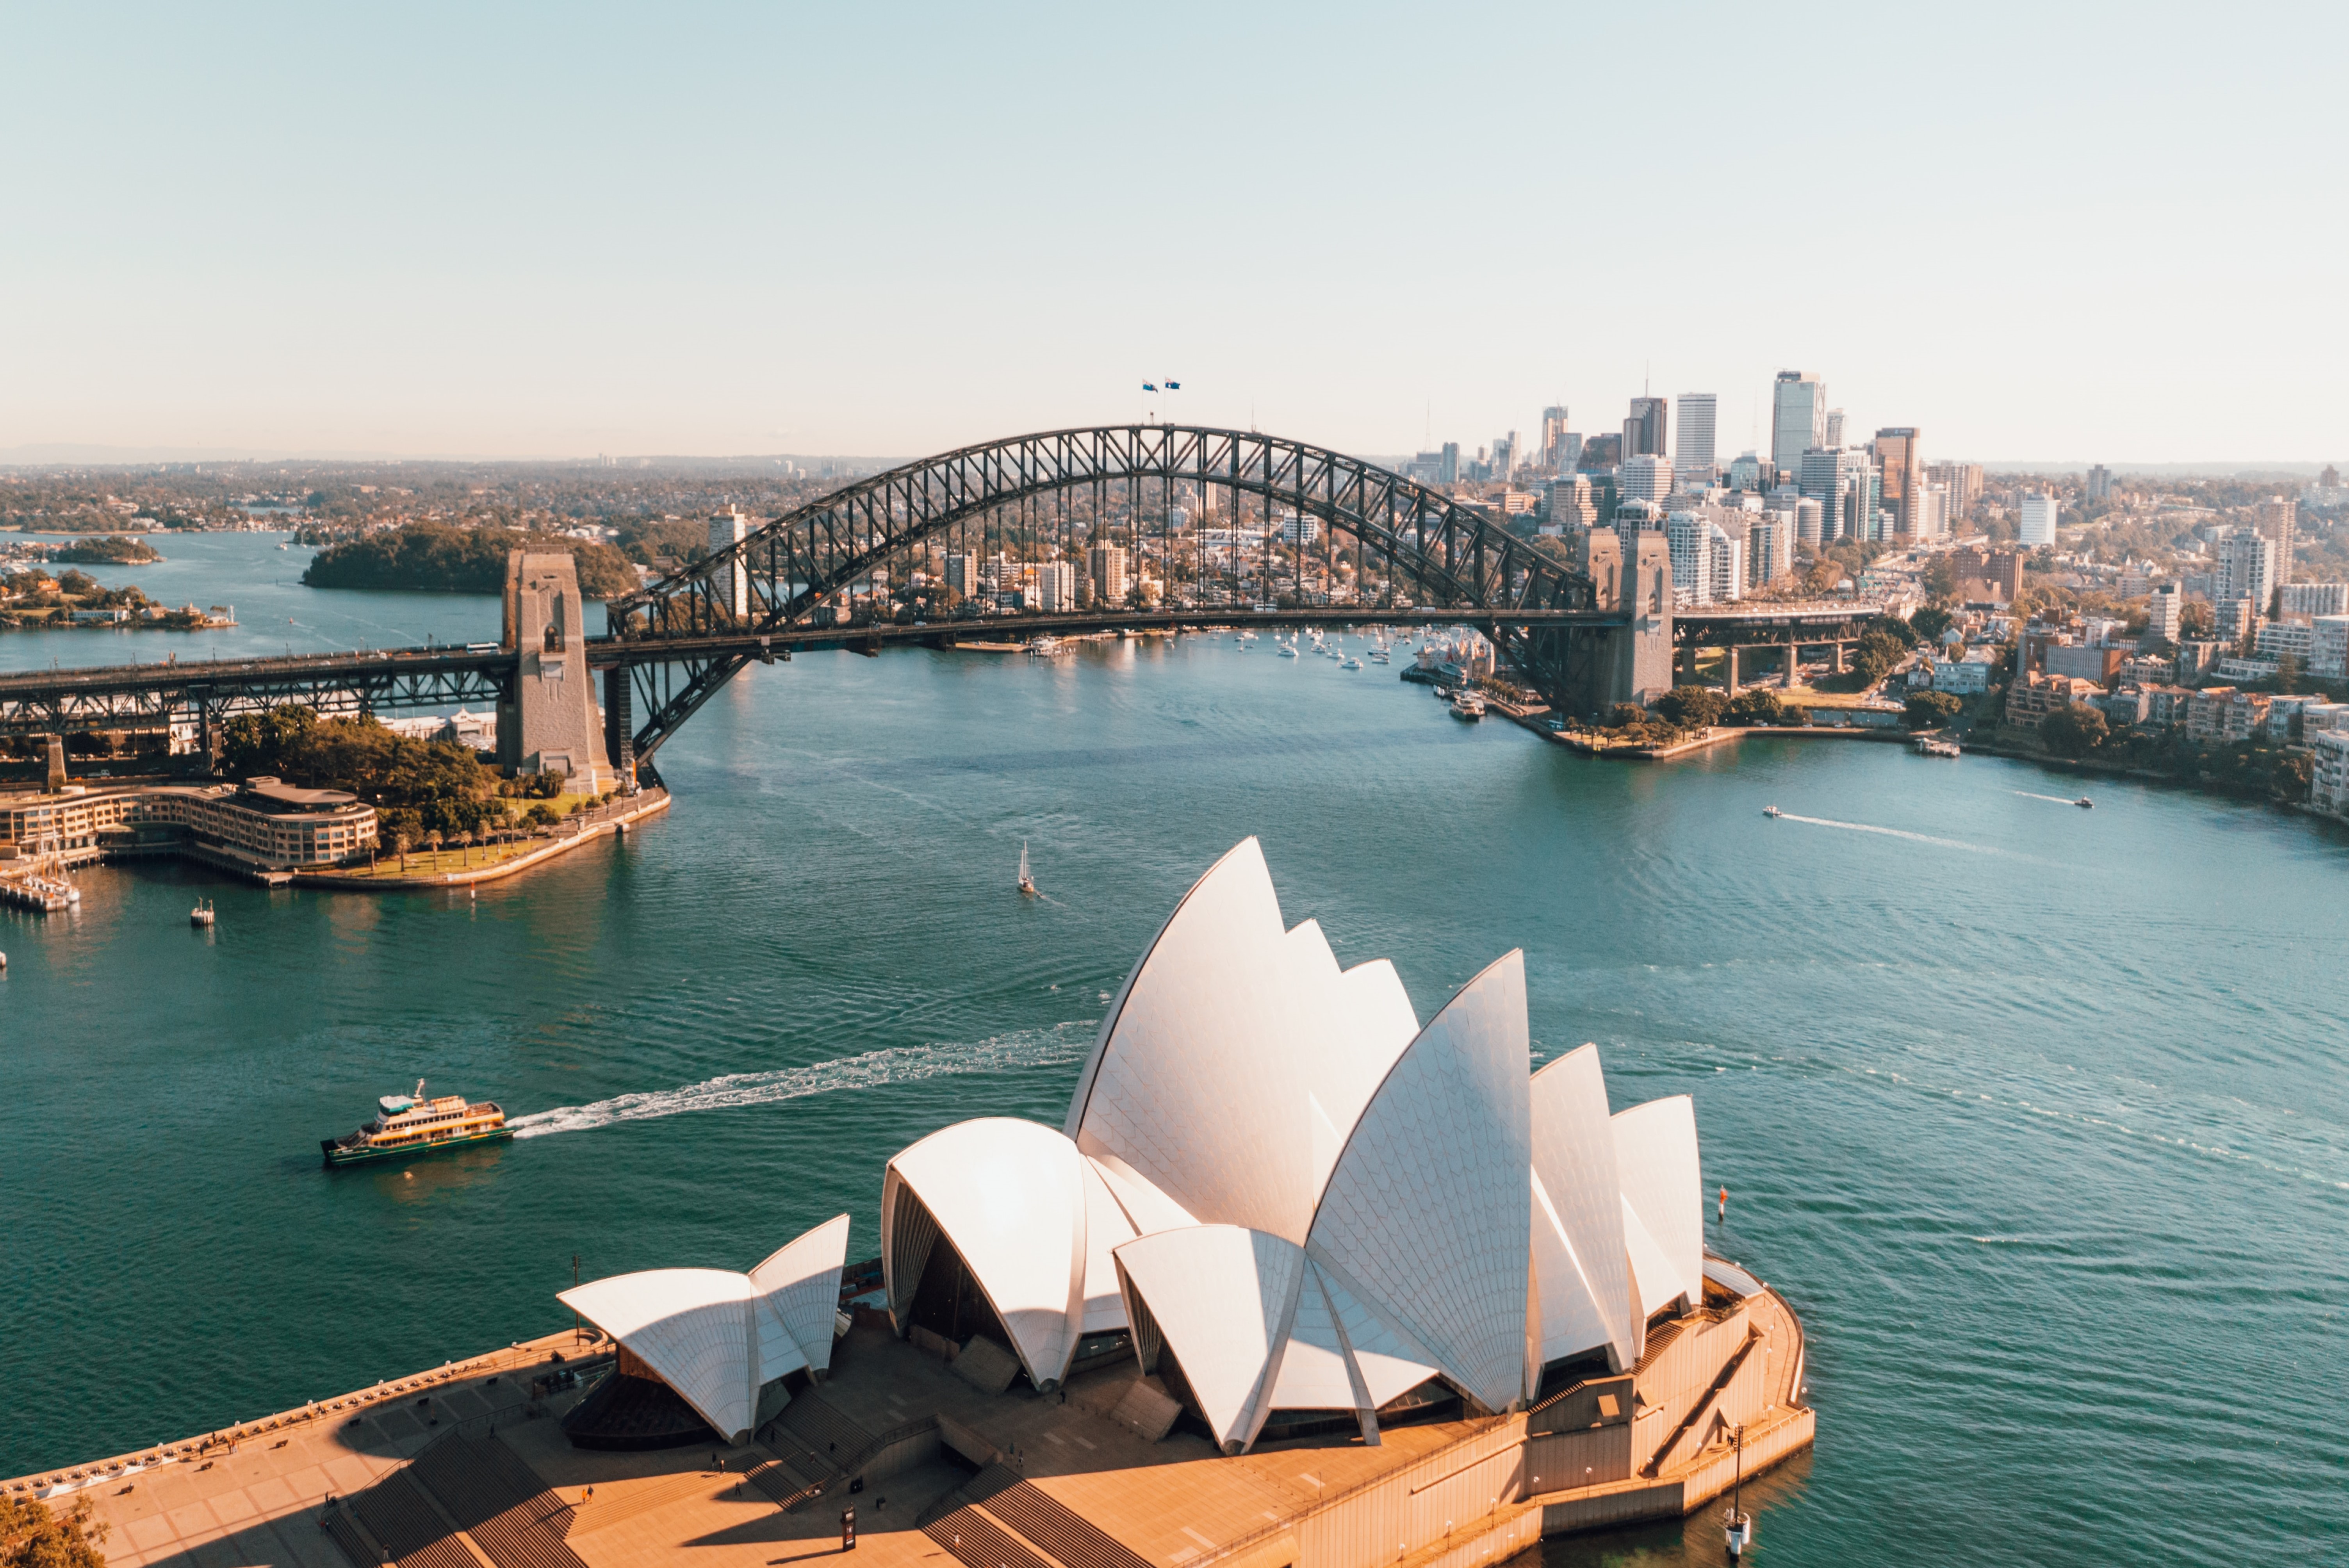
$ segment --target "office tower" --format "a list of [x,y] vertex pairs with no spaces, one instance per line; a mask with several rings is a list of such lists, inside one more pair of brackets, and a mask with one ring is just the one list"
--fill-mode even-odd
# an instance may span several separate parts
[[1123,605],[1128,594],[1128,554],[1125,547],[1111,544],[1094,544],[1088,552],[1088,566],[1096,600],[1111,605]]
[[1584,437],[1579,433],[1568,430],[1560,434],[1552,459],[1553,471],[1562,476],[1575,471],[1579,464],[1584,446]]
[[2088,470],[2086,480],[2086,499],[2092,504],[2108,500],[2111,492],[2112,474],[2107,467],[2099,463]]
[[1827,410],[1824,418],[1822,444],[1830,447],[1840,448],[1844,442],[1845,411],[1838,408]]
[[1036,569],[1037,605],[1043,613],[1066,613],[1075,609],[1077,574],[1073,564],[1064,561],[1053,561],[1040,564]]
[[1542,431],[1539,461],[1552,472],[1561,471],[1562,465],[1559,456],[1559,448],[1567,428],[1568,408],[1564,406],[1554,406],[1544,408],[1542,415]]
[[1762,461],[1755,452],[1748,451],[1742,454],[1729,465],[1728,488],[1744,492],[1757,493],[1763,489]]
[[1918,487],[1917,522],[1913,536],[1920,541],[1946,537],[1951,532],[1948,487],[1935,482],[1924,482]]
[[1753,515],[1747,525],[1747,580],[1753,587],[1765,587],[1788,574],[1793,569],[1795,521],[1793,511],[1767,511]]
[[2021,500],[2019,521],[2019,542],[2025,550],[2044,546],[2053,548],[2056,542],[2058,500],[2053,493],[2036,490],[2023,492]]
[[1516,444],[1516,432],[1510,432],[1507,436],[1495,438],[1491,463],[1491,478],[1506,482],[1512,474]]
[[1673,473],[1670,460],[1657,454],[1626,457],[1618,469],[1618,490],[1625,500],[1660,501],[1673,490]]
[[1801,455],[1800,495],[1819,501],[1824,540],[1866,539],[1871,531],[1878,498],[1876,473],[1865,452],[1853,449],[1814,447]]
[[1643,396],[1630,399],[1630,412],[1623,426],[1623,455],[1626,459],[1636,456],[1666,456],[1668,452],[1667,399]]
[[1800,468],[1805,452],[1826,444],[1824,387],[1817,379],[1796,371],[1780,371],[1774,385],[1771,459],[1777,469],[1790,474]]
[[1882,478],[1882,504],[1895,514],[1895,531],[1908,535],[1919,535],[1915,497],[1923,481],[1923,467],[1920,454],[1919,430],[1915,428],[1889,428],[1878,430],[1873,449]]
[[1622,438],[1619,433],[1611,432],[1589,437],[1585,440],[1578,462],[1578,469],[1587,472],[1598,472],[1617,467],[1622,457]]
[[2221,606],[2231,601],[2250,601],[2255,613],[2264,614],[2278,579],[2279,553],[2275,542],[2251,527],[2228,530],[2218,542],[2216,581],[2212,595],[2213,603]]
[[1711,465],[1716,461],[1717,395],[1709,393],[1684,393],[1678,399],[1680,433],[1675,453],[1677,457]]
[[[747,618],[750,613],[749,573],[741,553],[736,552],[730,564],[719,567],[711,583],[715,599],[737,620]],[[708,550],[714,556],[746,539],[751,528],[750,520],[730,506],[726,512],[713,514],[709,522]]]
[[1441,466],[1438,471],[1438,482],[1446,485],[1455,484],[1459,481],[1460,457],[1458,442],[1445,442],[1441,449]]
[[2292,581],[2298,503],[2296,498],[2276,497],[2258,503],[2255,508],[2255,526],[2259,534],[2275,543],[2274,580],[2277,583]]
[[944,558],[943,572],[945,584],[949,591],[968,598],[978,591],[978,557],[970,552],[947,553]]

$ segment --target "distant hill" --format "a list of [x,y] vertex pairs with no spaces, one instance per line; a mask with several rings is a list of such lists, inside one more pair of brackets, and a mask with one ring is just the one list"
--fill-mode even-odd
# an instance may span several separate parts
[[315,556],[301,578],[304,585],[323,588],[501,593],[508,552],[516,548],[572,553],[577,565],[583,594],[589,599],[607,599],[636,589],[639,580],[626,558],[608,544],[502,529],[460,529],[439,523],[414,523],[330,546]]

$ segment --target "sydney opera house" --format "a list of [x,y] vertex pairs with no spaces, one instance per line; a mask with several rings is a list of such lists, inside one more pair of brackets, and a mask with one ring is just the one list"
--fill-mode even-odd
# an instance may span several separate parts
[[[1341,969],[1314,921],[1286,927],[1262,851],[1252,839],[1230,851],[1183,897],[1110,1005],[1061,1126],[993,1116],[945,1127],[889,1159],[881,1181],[878,1264],[847,1265],[848,1216],[829,1221],[744,1274],[678,1268],[595,1281],[561,1297],[615,1343],[620,1367],[568,1419],[574,1442],[621,1447],[710,1439],[766,1446],[804,1494],[870,1480],[945,1452],[1054,1494],[1033,1463],[1041,1450],[1075,1477],[1056,1504],[1144,1560],[1343,1563],[1434,1549],[1435,1515],[1475,1504],[1488,1553],[1554,1531],[1682,1511],[1811,1439],[1801,1326],[1774,1290],[1709,1251],[1695,1111],[1685,1095],[1612,1110],[1595,1046],[1532,1067],[1522,955],[1498,957],[1423,1024],[1390,962]],[[1314,1484],[1245,1541],[1148,1541],[1149,1488],[1290,1462]],[[968,1487],[939,1505],[979,1534],[1010,1532],[1042,1563],[1069,1561]],[[1341,1466],[1353,1483],[1342,1496],[1324,1484]]]

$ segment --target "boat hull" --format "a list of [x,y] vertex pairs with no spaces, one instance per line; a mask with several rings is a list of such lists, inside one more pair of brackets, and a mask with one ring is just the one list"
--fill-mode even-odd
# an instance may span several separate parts
[[502,1127],[470,1135],[389,1149],[342,1148],[336,1140],[322,1140],[320,1144],[325,1165],[329,1169],[340,1169],[347,1166],[408,1160],[512,1139],[514,1130],[509,1127]]

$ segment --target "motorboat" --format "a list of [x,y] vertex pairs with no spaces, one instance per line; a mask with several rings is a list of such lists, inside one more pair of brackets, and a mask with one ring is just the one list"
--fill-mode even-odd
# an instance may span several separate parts
[[1778,819],[1785,814],[1774,804],[1765,807],[1763,813],[1766,818]]
[[2082,796],[2072,803],[2082,809],[2093,809],[2093,801],[2089,797]]
[[1349,670],[1360,670],[1364,667],[1363,661],[1359,657],[1349,657],[1342,662],[1341,668]]

